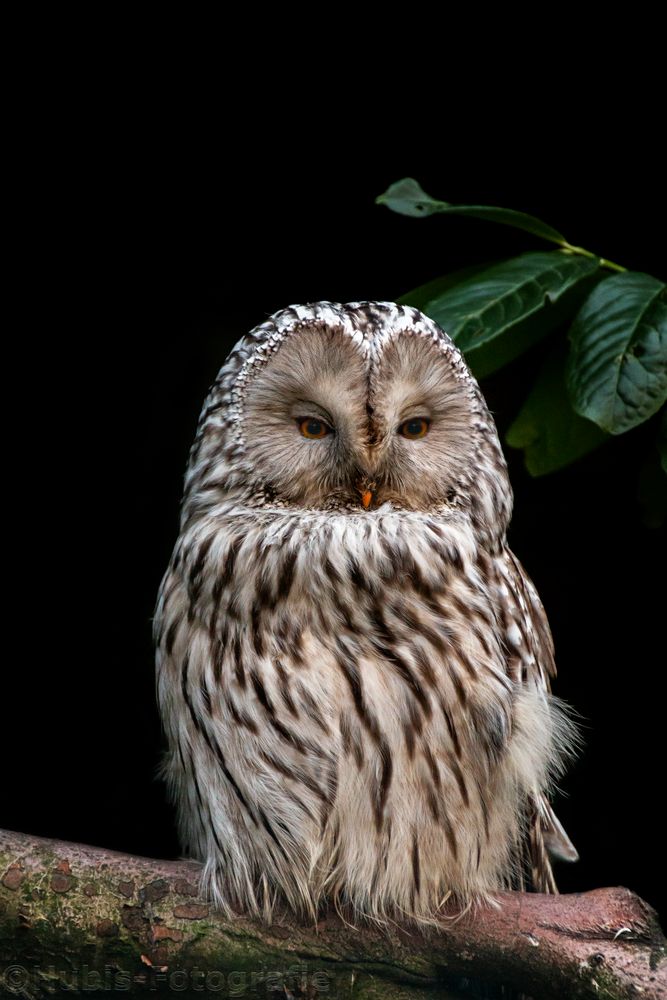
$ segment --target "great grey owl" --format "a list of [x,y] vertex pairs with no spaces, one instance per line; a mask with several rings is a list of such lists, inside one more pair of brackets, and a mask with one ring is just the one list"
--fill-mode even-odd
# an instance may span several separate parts
[[329,901],[349,920],[433,921],[446,911],[493,899],[493,891],[516,886],[556,891],[548,854],[577,857],[547,798],[577,739],[569,714],[549,692],[554,666],[551,633],[537,592],[505,540],[513,499],[495,424],[462,355],[438,325],[414,308],[383,301],[325,302],[288,306],[254,328],[235,345],[205,401],[187,469],[179,537],[160,589],[154,625],[158,700],[169,746],[161,769],[174,804],[184,853],[203,862],[201,891],[228,915],[238,910],[270,920],[277,899],[312,920]]

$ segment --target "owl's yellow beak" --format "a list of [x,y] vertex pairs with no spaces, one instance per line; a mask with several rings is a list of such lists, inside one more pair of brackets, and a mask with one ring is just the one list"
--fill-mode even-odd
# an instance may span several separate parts
[[357,488],[361,497],[361,502],[365,510],[368,509],[371,505],[376,488],[376,482],[365,477],[358,483]]

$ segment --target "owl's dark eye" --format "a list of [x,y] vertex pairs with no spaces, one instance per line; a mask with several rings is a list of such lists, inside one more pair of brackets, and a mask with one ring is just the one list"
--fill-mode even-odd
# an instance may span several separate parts
[[409,439],[417,439],[425,436],[429,430],[430,422],[427,418],[421,417],[417,417],[406,421],[401,424],[398,429],[398,433]]
[[301,434],[305,437],[312,439],[317,439],[322,438],[333,431],[324,421],[310,417],[297,418],[297,425]]

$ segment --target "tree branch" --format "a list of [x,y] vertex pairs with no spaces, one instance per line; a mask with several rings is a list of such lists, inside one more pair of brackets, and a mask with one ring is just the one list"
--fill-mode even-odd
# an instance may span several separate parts
[[286,913],[279,915],[270,928],[243,917],[228,921],[197,897],[198,862],[147,859],[83,845],[0,831],[0,994],[32,998],[48,996],[58,989],[84,992],[93,990],[207,992],[225,997],[279,995],[285,997],[349,996],[390,1000],[442,997],[444,989],[464,979],[479,983],[505,984],[539,999],[667,1000],[665,942],[655,912],[630,890],[615,888],[562,896],[514,893],[499,894],[499,909],[487,908],[443,924],[443,928],[425,936],[411,928],[394,927],[388,933],[369,927],[353,928],[331,913],[315,927],[300,926]]

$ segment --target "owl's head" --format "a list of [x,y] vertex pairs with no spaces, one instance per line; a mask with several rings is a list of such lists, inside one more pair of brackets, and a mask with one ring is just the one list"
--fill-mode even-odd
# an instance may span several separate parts
[[186,480],[186,500],[200,510],[231,495],[246,503],[371,515],[385,507],[415,511],[451,509],[470,512],[484,526],[504,534],[511,507],[511,492],[495,426],[476,383],[456,346],[435,323],[416,309],[389,302],[319,303],[282,309],[241,340],[230,354],[204,406]]

